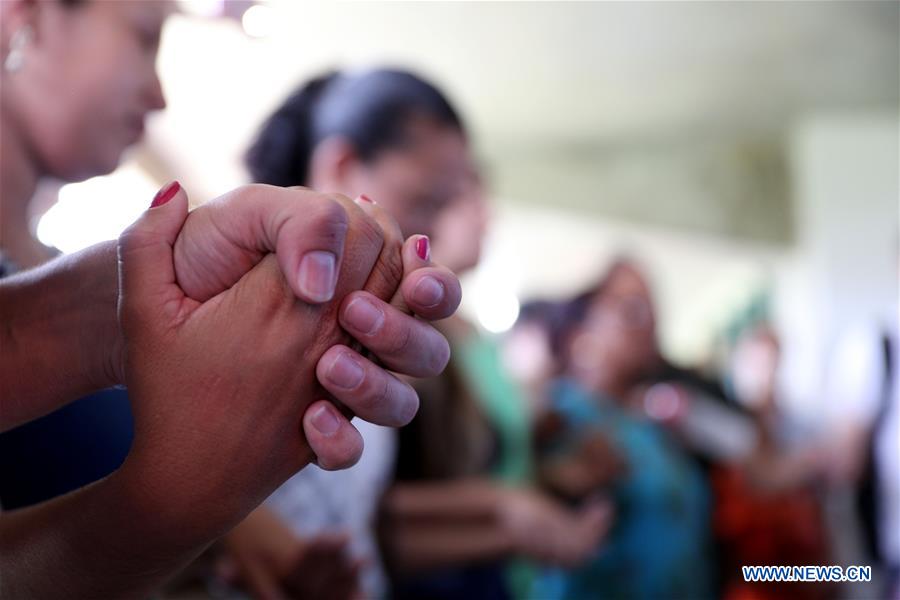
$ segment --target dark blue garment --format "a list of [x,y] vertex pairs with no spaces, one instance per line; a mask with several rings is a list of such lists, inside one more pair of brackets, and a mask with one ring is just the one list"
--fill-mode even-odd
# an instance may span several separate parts
[[27,506],[61,495],[104,477],[120,466],[128,453],[133,436],[133,421],[126,389],[109,389],[73,402],[50,414],[22,425],[0,435],[0,505],[6,510]]
[[416,600],[426,598],[430,600],[510,600],[504,576],[504,563],[487,565],[467,567],[436,572],[423,576],[406,580],[395,587],[390,596],[395,600]]

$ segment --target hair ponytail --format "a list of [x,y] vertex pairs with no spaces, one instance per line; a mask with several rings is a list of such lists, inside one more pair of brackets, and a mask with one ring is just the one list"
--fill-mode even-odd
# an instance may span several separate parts
[[349,74],[330,73],[312,80],[301,87],[266,121],[245,157],[246,164],[255,182],[283,186],[308,185],[311,158],[317,144],[330,136],[339,136],[353,144],[357,154],[363,161],[370,161],[382,150],[403,144],[406,139],[409,120],[417,116],[424,116],[464,134],[462,122],[444,95],[429,82],[407,71],[388,69],[376,69]]
[[330,72],[308,82],[290,96],[263,124],[254,142],[245,154],[245,163],[254,182],[283,186],[301,185],[307,182],[309,163],[316,143],[314,127],[316,105],[329,84],[338,77],[338,72]]

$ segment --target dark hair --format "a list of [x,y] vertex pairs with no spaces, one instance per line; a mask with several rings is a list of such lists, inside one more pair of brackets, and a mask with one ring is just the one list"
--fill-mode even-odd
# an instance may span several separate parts
[[573,333],[586,319],[593,305],[607,293],[614,277],[623,269],[633,266],[634,262],[626,256],[618,256],[600,278],[576,295],[566,299],[557,301],[533,300],[522,305],[517,323],[532,321],[540,324],[547,332],[551,350],[557,356],[563,356],[568,342]]
[[411,118],[421,116],[433,119],[439,123],[464,132],[461,120],[444,95],[431,84],[411,73],[398,70],[378,69],[352,74],[329,73],[311,80],[295,91],[266,121],[245,156],[245,162],[255,182],[283,186],[308,184],[309,164],[316,145],[327,137],[339,135],[351,142],[362,160],[371,160],[379,151],[402,144],[406,139],[406,128]]

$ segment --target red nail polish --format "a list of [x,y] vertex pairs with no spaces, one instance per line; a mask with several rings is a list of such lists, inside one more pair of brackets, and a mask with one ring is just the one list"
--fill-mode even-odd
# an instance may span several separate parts
[[150,208],[155,208],[164,205],[169,201],[177,194],[181,187],[178,181],[172,181],[161,188],[154,197],[153,201],[151,203]]
[[359,194],[359,199],[363,201],[368,203],[375,204],[374,200],[371,199],[371,198],[364,194]]
[[428,261],[430,257],[430,247],[429,240],[427,236],[421,236],[416,242],[416,252],[419,257],[424,261]]

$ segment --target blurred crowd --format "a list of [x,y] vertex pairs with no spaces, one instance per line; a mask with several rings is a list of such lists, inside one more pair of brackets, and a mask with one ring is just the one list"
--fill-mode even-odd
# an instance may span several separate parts
[[[653,288],[639,257],[621,256],[596,274],[595,284],[567,299],[553,292],[525,302],[512,330],[493,337],[458,315],[436,324],[453,348],[449,367],[436,379],[410,379],[421,401],[413,423],[399,430],[359,422],[366,449],[358,464],[344,471],[304,468],[168,586],[164,596],[232,598],[724,598],[728,600],[869,597],[872,589],[832,583],[746,583],[741,575],[743,565],[871,565],[879,597],[897,596],[900,559],[900,442],[898,434],[897,315],[873,315],[840,338],[818,400],[827,426],[813,431],[790,420],[779,399],[780,334],[764,315],[731,334],[717,364],[675,365],[660,348]],[[366,195],[395,216],[404,235],[427,234],[429,255],[461,276],[476,267],[490,219],[490,181],[476,159],[464,120],[441,90],[413,72],[384,68],[355,72],[331,72],[301,84],[263,123],[245,158],[253,182]],[[0,499],[5,510],[33,504],[88,483],[114,470],[129,451],[131,423],[126,390],[109,390],[0,436]],[[30,264],[5,263],[9,270],[34,266],[54,253],[29,241],[5,250],[6,256],[35,257]]]

